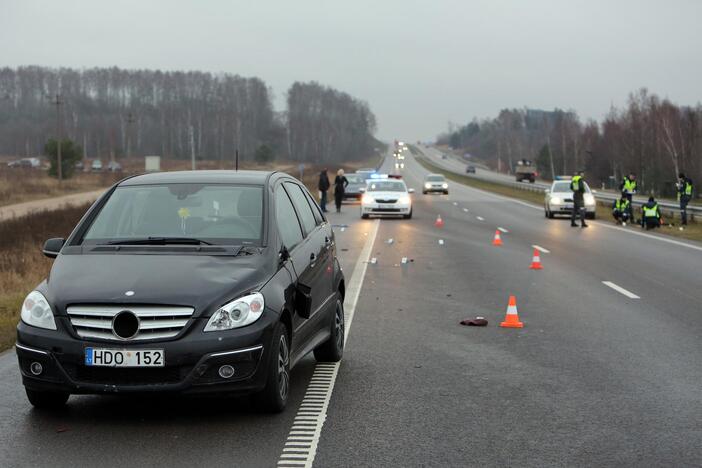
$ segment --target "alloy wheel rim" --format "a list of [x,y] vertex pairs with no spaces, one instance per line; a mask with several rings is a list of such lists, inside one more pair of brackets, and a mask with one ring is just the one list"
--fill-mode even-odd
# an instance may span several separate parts
[[340,302],[337,302],[337,305],[335,317],[335,322],[336,342],[338,349],[343,349],[344,343],[344,320],[343,307]]
[[289,388],[289,375],[287,367],[289,362],[289,352],[286,338],[284,334],[280,339],[278,358],[278,382],[281,399],[286,400]]

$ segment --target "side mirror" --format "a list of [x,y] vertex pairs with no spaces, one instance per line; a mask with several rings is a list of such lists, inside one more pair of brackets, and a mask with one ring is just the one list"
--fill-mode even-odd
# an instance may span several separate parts
[[305,319],[309,318],[311,314],[312,299],[311,296],[311,289],[307,286],[300,283],[297,283],[295,290],[294,306],[299,316]]
[[359,192],[361,193],[365,193],[366,191],[367,190],[363,187],[361,187],[360,189],[359,187]]
[[413,188],[409,188],[408,191],[408,193],[413,194],[411,193],[415,193],[415,189]]
[[281,265],[287,261],[290,257],[289,251],[288,250],[285,245],[282,245],[280,249],[279,254],[280,263]]
[[60,251],[65,243],[65,238],[51,238],[46,241],[42,249],[42,253],[49,258],[56,258],[60,252]]

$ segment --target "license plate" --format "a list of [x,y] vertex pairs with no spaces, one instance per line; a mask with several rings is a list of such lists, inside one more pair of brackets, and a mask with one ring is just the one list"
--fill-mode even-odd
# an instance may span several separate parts
[[164,367],[165,355],[164,350],[126,350],[114,349],[92,348],[85,348],[85,366],[92,366],[123,367]]
[[379,208],[382,209],[390,209],[394,208],[394,205],[390,204],[379,204]]
[[566,203],[564,206],[565,209],[573,209],[573,204],[571,203]]

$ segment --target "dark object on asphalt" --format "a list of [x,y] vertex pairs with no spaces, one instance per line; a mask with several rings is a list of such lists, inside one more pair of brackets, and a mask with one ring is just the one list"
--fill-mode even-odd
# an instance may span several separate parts
[[16,347],[23,382],[29,400],[35,407],[61,407],[72,394],[199,393],[252,394],[262,410],[280,411],[286,406],[290,385],[290,369],[311,351],[319,361],[339,362],[343,353],[344,325],[344,277],[337,259],[333,231],[304,185],[287,174],[253,171],[200,171],[155,173],[129,178],[115,185],[92,206],[68,239],[50,239],[44,244],[43,254],[55,260],[49,277],[27,296],[22,307]]
[[483,317],[477,317],[474,319],[465,319],[460,322],[461,325],[470,326],[486,326],[488,325],[488,321]]

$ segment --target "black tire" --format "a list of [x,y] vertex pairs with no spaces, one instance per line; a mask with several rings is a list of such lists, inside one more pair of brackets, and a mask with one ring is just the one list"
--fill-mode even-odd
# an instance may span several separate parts
[[593,220],[596,219],[596,213],[588,213],[586,216],[586,218]]
[[60,392],[37,391],[25,388],[26,394],[29,401],[34,407],[42,409],[59,409],[64,407],[70,395],[68,393]]
[[271,352],[270,352],[266,370],[267,374],[266,384],[263,390],[254,396],[254,401],[256,405],[260,410],[271,413],[279,413],[285,408],[288,399],[290,387],[290,346],[287,328],[284,323],[279,322],[275,328],[271,342]]
[[320,362],[337,362],[342,359],[344,346],[345,320],[343,305],[343,301],[340,294],[337,294],[335,306],[331,323],[331,333],[327,341],[318,346],[314,351],[315,359]]
[[403,215],[403,218],[406,219],[410,219],[412,218],[412,214],[413,214],[411,210],[410,213],[406,215]]
[[422,191],[422,194],[425,195],[427,194],[427,191]]
[[369,217],[369,215],[367,214],[362,214],[361,217],[363,219],[368,219]]
[[449,191],[444,191],[444,194],[447,195],[449,194]]
[[548,214],[549,219],[554,219],[556,214],[551,211],[549,211]]

